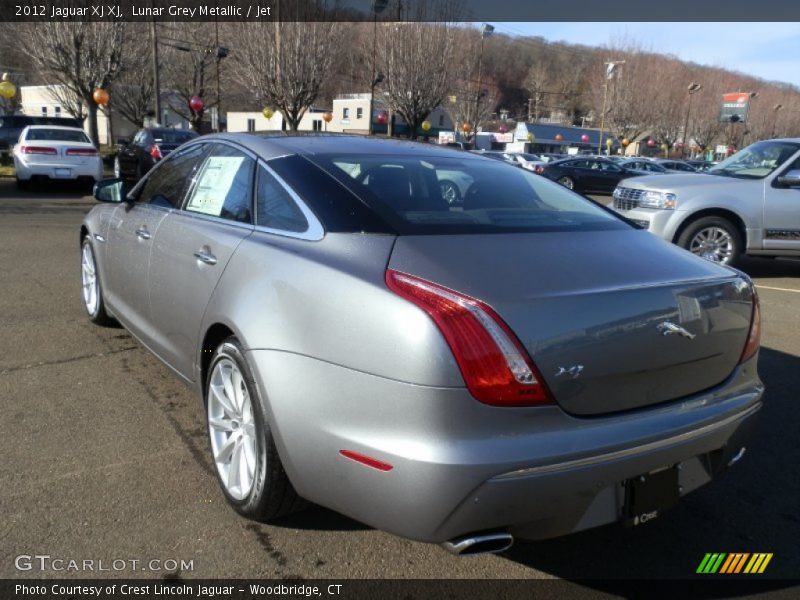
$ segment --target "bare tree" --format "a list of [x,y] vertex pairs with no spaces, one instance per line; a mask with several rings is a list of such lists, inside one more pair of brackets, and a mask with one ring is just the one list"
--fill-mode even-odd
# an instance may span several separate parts
[[[400,114],[409,126],[409,137],[416,138],[418,128],[430,112],[442,103],[451,86],[451,71],[454,48],[454,24],[444,21],[436,23],[410,22],[402,23],[384,23],[380,28],[378,46],[379,61],[386,76],[385,89],[388,103],[392,111]],[[472,123],[475,130],[478,124]]]
[[89,135],[96,145],[99,140],[97,120],[98,107],[93,98],[94,91],[99,88],[109,88],[121,72],[123,48],[126,35],[126,22],[49,21],[24,24],[24,38],[35,67],[54,84],[63,86],[62,91],[56,91],[55,95],[65,108],[81,119],[85,113],[89,121]]
[[314,15],[317,8],[314,4],[297,3],[294,7],[284,7],[283,19],[289,14],[293,18],[297,18],[298,22],[262,22],[248,23],[242,30],[236,48],[235,71],[241,81],[253,91],[259,101],[273,106],[280,111],[289,129],[296,131],[304,114],[312,105],[319,95],[327,78],[331,77],[332,65],[339,52],[340,41],[349,24],[324,21],[299,21]]
[[113,110],[134,125],[141,127],[146,117],[152,114],[154,90],[153,77],[149,44],[149,35],[145,24],[136,22],[129,25],[131,29],[124,55],[124,68],[111,89]]
[[[489,121],[496,108],[498,94],[493,75],[479,71],[481,44],[481,32],[471,29],[453,29],[453,45],[460,50],[452,58],[448,73],[450,83],[444,105],[450,114],[457,129],[468,122],[472,127],[471,132],[472,136]],[[484,44],[488,47],[492,38],[484,39]]]

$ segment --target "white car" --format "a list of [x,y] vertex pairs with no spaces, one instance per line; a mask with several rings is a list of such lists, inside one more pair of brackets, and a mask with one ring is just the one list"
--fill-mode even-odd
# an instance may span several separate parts
[[13,152],[17,186],[21,189],[25,189],[33,178],[44,178],[56,180],[84,180],[99,181],[103,176],[103,167],[102,160],[96,148],[82,129],[73,127],[39,125],[26,127],[21,133],[18,142],[14,147]]

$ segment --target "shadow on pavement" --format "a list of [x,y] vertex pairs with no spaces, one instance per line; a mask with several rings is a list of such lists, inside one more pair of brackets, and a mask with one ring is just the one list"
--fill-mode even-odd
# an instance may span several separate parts
[[[759,370],[767,390],[759,423],[745,457],[738,465],[703,488],[684,498],[679,506],[646,526],[627,529],[619,525],[611,525],[566,537],[537,542],[520,542],[503,555],[508,559],[601,591],[621,593],[631,586],[625,579],[716,578],[694,575],[706,552],[773,552],[774,556],[766,573],[755,578],[769,580],[770,589],[784,589],[800,584],[800,501],[800,478],[798,474],[800,455],[797,433],[800,429],[800,413],[796,390],[800,389],[800,358],[767,348],[761,349]],[[726,586],[724,595],[731,596],[731,590]],[[742,593],[754,590],[743,587]]]
[[780,258],[774,259],[766,258],[744,257],[739,268],[753,278],[771,278],[794,277],[800,278],[800,259]]

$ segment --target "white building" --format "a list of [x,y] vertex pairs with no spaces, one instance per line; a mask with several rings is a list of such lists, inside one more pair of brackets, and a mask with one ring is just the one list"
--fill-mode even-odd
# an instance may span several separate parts
[[[243,112],[227,112],[227,132],[251,132],[280,131],[284,129],[283,116],[280,111],[275,111],[271,118],[267,119],[260,111],[247,111]],[[313,108],[305,112],[298,126],[298,131],[326,131],[326,125],[323,116],[326,110]],[[327,131],[341,131],[331,127],[332,123],[327,127]]]
[[[63,107],[57,98],[58,86],[52,85],[43,85],[39,86],[20,86],[21,107],[22,115],[34,116],[76,118],[67,109]],[[111,145],[112,130],[114,139],[125,138],[130,139],[144,124],[134,124],[113,111],[113,95],[110,104],[111,112],[111,122],[102,110],[98,110],[98,140],[101,145]],[[164,108],[163,125],[183,129],[189,129],[189,123],[179,115],[168,108]],[[83,123],[84,130],[89,133],[88,118]]]

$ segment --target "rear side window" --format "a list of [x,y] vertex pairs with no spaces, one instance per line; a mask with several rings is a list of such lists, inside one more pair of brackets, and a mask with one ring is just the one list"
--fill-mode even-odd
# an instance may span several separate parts
[[305,217],[291,196],[281,184],[262,166],[258,170],[258,175],[256,193],[256,203],[257,225],[276,230],[299,233],[305,232],[308,228],[308,223]]
[[476,157],[427,156],[405,155],[314,155],[310,158],[359,197],[399,233],[404,235],[435,234],[603,230],[627,229],[631,228],[610,211],[545,178],[499,161],[486,161]]
[[252,223],[252,214],[253,184],[255,161],[244,153],[232,147],[221,144],[211,144],[211,150],[194,178],[185,207],[186,211],[204,214],[243,223]]
[[137,199],[139,203],[146,203],[167,208],[176,208],[180,207],[188,182],[206,151],[205,145],[199,144],[180,152],[170,155],[160,164],[146,180]]

